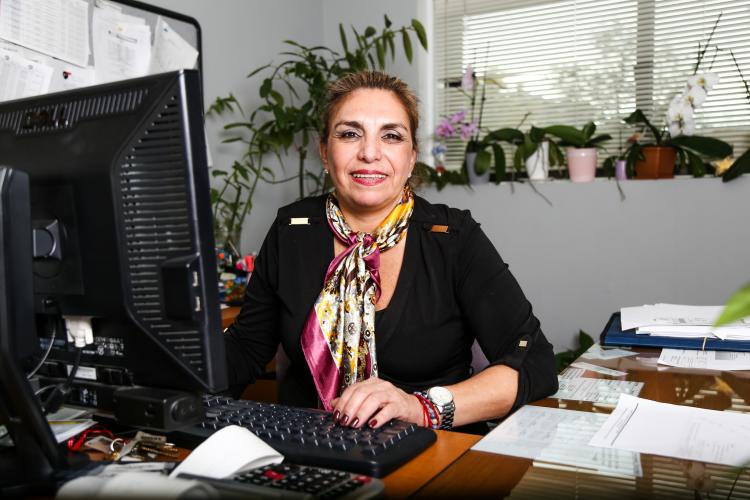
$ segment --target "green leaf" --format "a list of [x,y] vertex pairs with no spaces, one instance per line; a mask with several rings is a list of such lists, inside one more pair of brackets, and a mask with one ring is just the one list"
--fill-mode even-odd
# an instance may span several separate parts
[[273,100],[277,106],[284,106],[284,98],[278,91],[272,90],[269,92],[269,97]]
[[565,155],[559,147],[554,141],[549,141],[549,162],[551,166],[559,165],[563,165],[566,163],[566,159]]
[[[544,138],[546,134],[545,129],[532,126],[530,130],[527,138],[536,143],[541,142]],[[532,151],[529,155],[534,153]]]
[[613,176],[615,157],[609,155],[604,161],[602,165],[602,169],[605,176],[609,178]]
[[389,32],[387,38],[386,36],[386,40],[390,49],[392,61],[395,61],[396,49],[395,50],[394,34],[393,32]]
[[607,141],[612,139],[611,135],[609,134],[602,134],[600,135],[595,137],[587,140],[586,144],[584,145],[587,147],[602,147],[597,145],[599,144],[599,143]]
[[375,28],[371,26],[369,26],[365,29],[364,36],[366,38],[368,38],[374,36],[376,33],[377,32]]
[[685,150],[688,158],[688,166],[690,171],[694,177],[703,177],[706,171],[705,166],[703,162],[699,156],[689,150]]
[[549,134],[557,137],[566,143],[578,147],[583,147],[586,141],[584,133],[574,127],[563,125],[554,125],[542,129]]
[[272,79],[268,78],[263,81],[263,82],[260,88],[260,97],[265,99],[268,95],[271,90],[273,82]]
[[270,63],[257,68],[249,73],[246,78],[250,78],[259,72],[263,70],[272,66]]
[[490,141],[503,141],[512,143],[517,144],[523,142],[524,138],[523,133],[516,129],[510,128],[503,128],[493,131],[489,132],[485,138],[485,140]]
[[505,176],[506,172],[506,160],[504,151],[502,147],[498,144],[493,144],[492,146],[495,163],[495,183],[497,184],[501,183]]
[[389,27],[393,24],[392,23],[388,16],[384,14],[384,24],[386,28],[391,28]]
[[416,19],[412,19],[411,24],[415,31],[417,35],[419,41],[422,47],[426,50],[428,49],[428,42],[426,32],[422,24]]
[[404,29],[402,32],[402,41],[406,58],[409,63],[412,63],[413,54],[412,49],[412,44],[408,32]]
[[348,45],[346,36],[344,28],[342,23],[339,23],[339,32],[342,45],[343,48],[345,52],[348,52]]
[[525,146],[523,143],[518,145],[514,153],[513,160],[513,166],[515,171],[519,171],[521,169],[523,162],[525,158]]
[[226,176],[228,175],[226,171],[218,169],[214,169],[213,171],[212,169],[211,175],[214,177]]
[[626,161],[626,166],[628,177],[633,177],[635,173],[635,165],[638,160],[642,158],[641,147],[638,143],[633,143],[629,148],[627,152]]
[[750,316],[750,283],[748,283],[731,296],[719,317],[713,326],[718,326],[725,325],[746,317]]
[[653,135],[657,145],[661,145],[662,138],[661,134],[656,127],[654,127],[645,115],[640,109],[637,109],[623,121],[627,123],[632,125],[639,124],[643,124],[647,126],[651,131]]
[[750,173],[750,149],[748,149],[737,159],[723,175],[723,182],[727,182],[738,177],[744,173]]
[[592,137],[596,129],[596,124],[592,121],[584,125],[582,132],[585,139],[587,141]]
[[383,44],[380,40],[376,40],[375,43],[378,63],[381,70],[385,68],[385,50]]
[[220,141],[224,144],[226,144],[240,141],[243,139],[240,137],[231,137]]
[[689,149],[697,153],[710,158],[724,158],[732,154],[732,146],[724,141],[710,137],[700,136],[679,136],[670,140],[669,144]]
[[482,175],[488,171],[490,167],[492,159],[492,155],[487,150],[482,150],[477,153],[474,169],[477,175]]

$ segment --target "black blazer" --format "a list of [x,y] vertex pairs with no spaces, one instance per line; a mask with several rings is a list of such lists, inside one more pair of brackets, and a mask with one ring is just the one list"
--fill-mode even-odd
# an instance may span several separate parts
[[[459,382],[471,376],[471,346],[476,339],[491,364],[505,364],[519,371],[518,395],[514,407],[550,395],[558,389],[552,347],[541,332],[539,323],[518,284],[489,240],[468,212],[430,203],[417,196],[406,239],[404,258],[394,294],[387,308],[376,315],[376,351],[380,377],[409,392]],[[225,334],[230,384],[251,383],[261,374],[281,343],[290,360],[289,371],[279,384],[279,398],[282,403],[296,406],[317,407],[317,396],[311,375],[301,349],[300,336],[305,321],[321,289],[327,267],[334,256],[333,236],[325,218],[325,195],[299,201],[280,209],[259,253],[241,312]],[[307,224],[290,224],[292,218],[307,218]]]

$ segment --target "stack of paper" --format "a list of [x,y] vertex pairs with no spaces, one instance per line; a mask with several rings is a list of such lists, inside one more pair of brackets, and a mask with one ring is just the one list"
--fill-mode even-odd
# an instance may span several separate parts
[[621,321],[623,330],[636,329],[637,334],[668,337],[691,338],[717,338],[723,340],[750,340],[750,319],[746,318],[731,324],[717,328],[712,326],[723,310],[723,306],[697,306],[666,304],[655,304],[635,307],[626,307],[621,309]]

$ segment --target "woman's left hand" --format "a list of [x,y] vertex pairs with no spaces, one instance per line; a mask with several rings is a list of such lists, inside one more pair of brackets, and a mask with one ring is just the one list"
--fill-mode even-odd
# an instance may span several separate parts
[[388,382],[375,377],[372,377],[348,387],[340,397],[331,401],[334,418],[339,424],[358,428],[366,424],[373,428],[379,427],[394,418],[415,423],[421,425],[423,416],[421,403],[414,395],[407,393]]

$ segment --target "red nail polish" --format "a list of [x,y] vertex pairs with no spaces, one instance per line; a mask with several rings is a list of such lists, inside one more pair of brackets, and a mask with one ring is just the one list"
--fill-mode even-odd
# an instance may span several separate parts
[[339,423],[342,425],[345,425],[347,422],[349,418],[347,415],[343,415]]
[[336,410],[333,415],[333,420],[337,422],[338,422],[340,416],[340,412],[337,410]]
[[368,424],[371,428],[375,428],[376,424],[377,426],[377,421],[375,419],[371,419]]
[[356,416],[353,421],[351,423],[351,427],[356,427],[358,425],[359,421],[359,420]]

